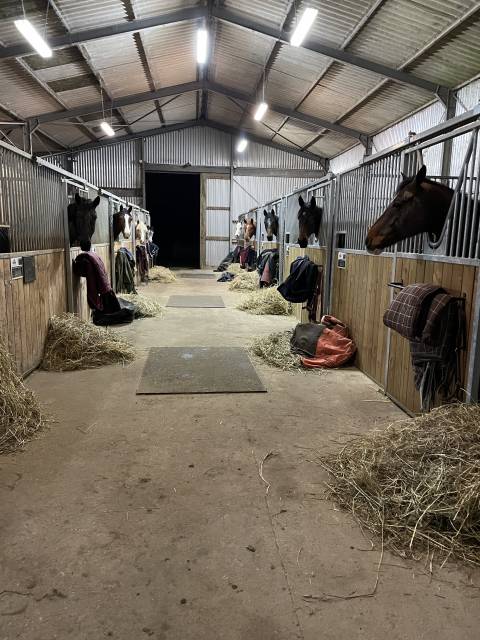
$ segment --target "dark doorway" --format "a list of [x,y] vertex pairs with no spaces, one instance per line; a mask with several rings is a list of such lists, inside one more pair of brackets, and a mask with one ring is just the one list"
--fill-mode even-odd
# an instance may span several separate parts
[[146,209],[150,212],[152,225],[154,229],[153,242],[159,246],[158,264],[169,267],[200,268],[200,174],[183,174],[147,172],[145,176],[146,202]]

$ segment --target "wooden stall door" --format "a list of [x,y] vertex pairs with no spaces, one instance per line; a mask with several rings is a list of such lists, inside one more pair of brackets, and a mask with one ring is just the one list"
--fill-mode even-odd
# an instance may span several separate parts
[[24,283],[23,278],[11,279],[10,260],[14,253],[0,259],[0,334],[16,363],[18,373],[24,375],[39,365],[42,358],[49,317],[63,313],[66,309],[66,282],[63,250],[31,252],[16,255],[33,255],[35,259],[36,277],[32,283]]

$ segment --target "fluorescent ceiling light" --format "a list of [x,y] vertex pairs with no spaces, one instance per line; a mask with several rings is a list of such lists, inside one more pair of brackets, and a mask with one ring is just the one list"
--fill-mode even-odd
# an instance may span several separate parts
[[254,119],[260,122],[263,118],[268,109],[268,104],[264,102],[261,102],[258,106],[254,115]]
[[292,35],[290,40],[290,44],[295,47],[299,47],[305,38],[312,25],[316,18],[318,13],[317,9],[310,8],[306,8],[299,21]]
[[248,145],[248,140],[245,138],[241,138],[238,142],[237,146],[236,148],[238,153],[243,153]]
[[111,137],[115,136],[115,132],[111,126],[105,121],[103,121],[100,125],[105,134]]
[[197,61],[199,64],[203,64],[206,62],[207,58],[208,33],[206,29],[199,29],[197,32]]
[[48,58],[52,56],[52,50],[28,19],[21,19],[14,21],[15,26],[22,35],[41,57]]

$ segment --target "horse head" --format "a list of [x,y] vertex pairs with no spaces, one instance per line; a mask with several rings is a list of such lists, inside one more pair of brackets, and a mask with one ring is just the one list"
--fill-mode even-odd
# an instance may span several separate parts
[[394,198],[383,213],[371,227],[368,232],[365,244],[368,251],[379,255],[385,248],[405,239],[425,232],[430,234],[434,239],[438,239],[442,231],[453,195],[453,190],[446,186],[426,178],[426,168],[424,164],[414,177],[403,176],[403,181],[399,184]]
[[270,243],[273,239],[273,236],[278,237],[279,218],[273,209],[269,212],[264,209],[264,223],[266,231],[267,239]]
[[100,202],[100,195],[93,200],[82,197],[76,192],[74,201],[68,205],[68,216],[70,243],[73,246],[90,242],[95,230],[97,215],[95,210]]
[[249,219],[245,218],[244,225],[244,240],[247,242],[251,241],[252,238],[255,237],[256,233],[256,224],[253,218]]
[[113,232],[114,240],[117,240],[121,232],[125,239],[128,239],[130,235],[130,231],[129,224],[130,214],[132,210],[132,205],[126,211],[121,204],[119,211],[114,214],[112,222],[113,226]]
[[306,204],[301,196],[299,196],[299,204],[300,208],[298,212],[299,230],[298,244],[299,244],[301,248],[307,248],[309,238],[313,233],[318,240],[319,237],[320,229],[323,213],[323,208],[316,206],[316,201],[313,195],[309,204]]

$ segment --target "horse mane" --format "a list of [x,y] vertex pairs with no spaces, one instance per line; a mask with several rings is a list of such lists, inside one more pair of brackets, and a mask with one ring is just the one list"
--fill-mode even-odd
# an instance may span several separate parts
[[[438,188],[452,194],[454,190],[447,186],[441,183],[431,179],[425,178],[421,183],[427,183],[433,185]],[[415,180],[415,176],[410,176],[412,177],[407,177],[402,180],[399,184],[396,192],[397,194],[413,181]]]

